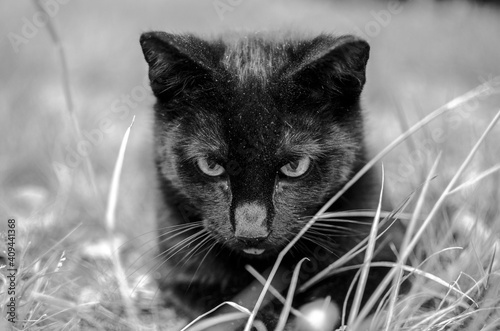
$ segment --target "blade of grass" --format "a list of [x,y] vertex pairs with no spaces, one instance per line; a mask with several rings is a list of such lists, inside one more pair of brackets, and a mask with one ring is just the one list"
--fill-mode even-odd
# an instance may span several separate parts
[[127,129],[122,140],[118,155],[113,172],[112,179],[108,196],[106,214],[106,227],[110,241],[112,255],[111,258],[114,269],[115,276],[118,283],[120,294],[124,304],[126,316],[133,322],[137,321],[138,319],[135,313],[134,307],[129,294],[130,293],[126,276],[120,261],[119,251],[116,240],[114,240],[114,234],[116,219],[116,207],[118,199],[120,180],[121,173],[123,165],[125,153],[130,133],[136,117],[134,116],[130,125]]
[[481,95],[488,93],[492,88],[491,82],[487,82],[452,100],[431,113],[414,125],[407,131],[402,134],[387,146],[373,158],[359,171],[353,177],[350,181],[345,184],[343,188],[336,193],[305,225],[300,231],[279,254],[277,258],[259,298],[247,322],[244,330],[249,331],[269,287],[284,257],[295,244],[316,221],[320,215],[326,212],[335,201],[336,201],[370,169],[381,159],[407,138],[437,117],[451,110],[464,103]]
[[372,225],[367,246],[365,253],[364,262],[361,271],[352,306],[349,315],[348,324],[351,324],[357,315],[360,307],[365,290],[371,263],[373,256],[377,236],[377,232],[381,209],[384,190],[385,174],[384,168],[382,163],[381,189],[380,187],[379,204],[378,202],[377,211]]
[[232,312],[230,313],[226,313],[212,317],[206,318],[190,328],[189,331],[226,331],[227,329],[224,324],[230,322],[239,320],[245,318],[248,314],[241,312]]
[[492,256],[490,262],[488,266],[486,279],[484,287],[487,289],[489,285],[489,281],[493,267],[495,260],[496,253],[497,249],[497,242],[495,242],[493,246],[493,251]]
[[[451,190],[458,180],[458,179],[470,162],[490,131],[491,131],[500,118],[500,110],[490,123],[459,168],[435,204],[419,229],[408,245],[407,250],[401,252],[401,259],[406,260],[413,250],[431,221],[434,217]],[[384,279],[379,285],[374,294],[368,301],[359,315],[359,318],[353,326],[352,326],[355,331],[362,319],[366,318],[371,309],[375,304],[377,299],[381,294],[395,274],[396,269],[391,269]]]
[[[333,218],[358,217],[375,217],[376,213],[376,210],[353,210],[351,211],[327,212],[319,216],[318,219]],[[381,218],[391,218],[394,216],[394,212],[382,211],[381,210],[380,215]],[[401,213],[403,212],[397,214],[398,218],[410,220],[413,214],[407,213]]]
[[112,177],[110,189],[108,196],[108,200],[106,212],[106,227],[110,232],[114,231],[115,227],[115,214],[119,191],[120,182],[120,178],[124,160],[125,153],[130,133],[135,120],[135,116],[134,116],[130,125],[127,129],[122,140],[119,151],[117,159],[115,165]]
[[24,267],[24,269],[28,269],[33,267],[35,263],[42,260],[46,255],[60,245],[76,231],[82,224],[83,223],[79,223],[67,234],[61,239],[58,241],[43,253],[39,256],[32,262],[28,265]]
[[[306,290],[315,284],[331,274],[332,270],[334,270],[349,262],[351,260],[356,256],[361,253],[367,248],[366,244],[370,236],[367,236],[353,248],[343,255],[340,258],[318,273],[301,286],[298,291],[302,292]],[[385,225],[385,222],[392,218],[394,223],[395,222],[400,212],[406,208],[410,201],[413,193],[406,198],[400,206],[394,211],[387,215],[384,219],[380,224],[381,226]],[[377,237],[377,240],[390,228],[390,224],[386,230],[382,231]]]
[[[245,267],[247,271],[261,283],[261,285],[265,285],[266,279],[261,275],[250,265],[246,265]],[[286,301],[286,300],[277,289],[276,289],[271,285],[269,288],[269,292],[273,295],[284,305]],[[295,315],[296,317],[305,318],[305,316],[298,310],[292,307],[291,308],[291,313]]]
[[[412,266],[402,265],[401,269],[410,273],[422,276],[436,283],[441,285],[446,288],[455,293],[466,298],[472,302],[477,305],[474,299],[467,294],[462,291],[458,288],[449,283],[435,275]],[[395,263],[391,262],[373,262],[373,266],[382,267],[388,267],[393,269],[399,266]]]
[[[466,293],[455,287],[451,284],[442,279],[435,275],[428,272],[422,270],[417,267],[410,266],[406,265],[402,265],[401,268],[410,274],[415,274],[426,278],[442,286],[459,295],[466,298],[475,304],[477,303]],[[371,267],[384,267],[388,268],[393,269],[397,267],[397,263],[393,262],[372,262]],[[355,270],[363,266],[361,265],[353,265],[340,268],[334,273],[340,273],[351,270]],[[474,286],[477,287],[477,285]]]
[[359,269],[363,266],[359,265],[355,266],[349,266],[344,268],[340,268],[335,271],[344,270],[354,270],[358,269],[352,280],[350,284],[344,300],[342,312],[342,316],[341,321],[342,321],[342,325],[347,325],[346,318],[348,307],[348,301],[351,296],[352,292],[354,291],[355,285],[358,280],[360,276],[361,270]]
[[288,291],[284,307],[280,315],[277,326],[276,325],[275,331],[283,331],[285,327],[290,312],[295,290],[298,280],[301,265],[305,260],[309,261],[309,258],[302,258],[297,264],[294,270],[291,281]]
[[[409,123],[410,123],[409,119],[408,118],[408,112],[404,111],[404,107],[399,104],[397,104],[396,98],[392,97],[392,104],[396,104],[396,109],[395,113],[398,119],[398,122],[402,130],[400,131],[404,132],[408,131],[410,127]],[[417,150],[417,145],[413,136],[411,136],[405,141],[406,143],[406,149],[408,152],[412,151]]]
[[[227,301],[218,305],[212,309],[201,315],[196,318],[183,328],[179,331],[185,331],[187,330],[200,320],[206,316],[209,315],[214,312],[218,309],[223,306],[228,305],[236,309],[245,314],[250,315],[251,313],[248,309],[236,303],[228,301]],[[189,331],[202,330],[204,329],[194,328]]]
[[[70,78],[66,54],[59,35],[58,31],[53,22],[52,19],[47,19],[47,26],[49,33],[58,52],[61,63],[62,71],[62,82],[63,92],[73,128],[76,134],[76,140],[78,141],[83,140],[83,136],[81,132],[81,129],[74,110],[74,104],[71,89]],[[96,197],[100,196],[99,195],[95,179],[95,172],[88,156],[88,155],[83,157],[87,174],[87,179]],[[41,11],[45,13],[48,17],[52,17],[40,0],[33,0],[35,6]],[[96,203],[100,203],[100,199],[96,199]]]
[[484,269],[483,265],[479,256],[473,239],[470,242],[471,248],[472,254],[473,252],[474,262],[475,260],[477,267],[477,271],[478,269],[480,273],[482,277],[482,278],[486,277],[486,273]]
[[[400,251],[406,251],[415,229],[425,202],[425,197],[428,191],[430,182],[434,176],[442,154],[440,152],[427,176],[416,206],[412,219],[411,219],[402,242],[400,249]],[[397,266],[398,270],[397,275],[394,279],[394,284],[388,311],[385,330],[389,331],[390,324],[394,315],[396,300],[399,293],[402,277],[402,267],[406,262],[406,258],[404,261],[401,256],[398,257]]]
[[498,164],[483,172],[474,178],[456,187],[456,188],[449,192],[449,195],[451,195],[480,181],[490,175],[495,173],[500,170],[500,164]]

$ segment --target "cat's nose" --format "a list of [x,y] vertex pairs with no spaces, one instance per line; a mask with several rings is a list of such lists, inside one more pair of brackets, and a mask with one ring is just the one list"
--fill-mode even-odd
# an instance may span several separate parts
[[235,237],[251,245],[249,246],[254,246],[262,242],[268,237],[269,233],[267,226],[267,212],[264,205],[257,203],[244,203],[235,208]]

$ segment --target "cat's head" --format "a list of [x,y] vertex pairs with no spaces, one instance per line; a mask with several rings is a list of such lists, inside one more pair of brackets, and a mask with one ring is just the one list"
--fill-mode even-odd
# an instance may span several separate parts
[[304,225],[305,216],[310,216],[348,180],[359,163],[363,142],[362,116],[359,104],[359,97],[365,82],[365,68],[369,53],[368,43],[353,36],[340,36],[322,35],[309,39],[256,34],[207,40],[190,35],[177,35],[160,32],[142,34],[141,43],[148,64],[152,90],[157,98],[155,109],[155,131],[157,162],[160,179],[186,198],[203,220],[205,227],[217,241],[245,255],[266,255],[282,248]]

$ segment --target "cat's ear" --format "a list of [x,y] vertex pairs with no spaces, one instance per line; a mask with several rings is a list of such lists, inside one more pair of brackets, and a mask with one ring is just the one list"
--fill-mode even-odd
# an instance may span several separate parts
[[352,35],[348,35],[337,37],[322,35],[314,39],[301,50],[300,62],[293,70],[290,74],[295,81],[307,88],[317,91],[321,91],[321,94],[334,97],[344,97],[357,99],[362,91],[366,79],[365,72],[366,66],[369,56],[369,46],[367,42],[359,38]]
[[192,87],[198,87],[210,82],[213,78],[214,68],[214,51],[211,45],[207,42],[190,35],[177,35],[164,32],[149,32],[141,35],[140,42],[146,60],[149,65],[149,76],[151,83],[152,90],[157,97],[164,100],[169,100],[174,96],[190,90]]

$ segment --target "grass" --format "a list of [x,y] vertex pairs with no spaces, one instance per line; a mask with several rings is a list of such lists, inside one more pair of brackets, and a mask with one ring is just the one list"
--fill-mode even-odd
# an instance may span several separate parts
[[[185,4],[154,2],[151,8],[129,2],[111,10],[110,5],[73,3],[61,7],[54,24],[42,30],[15,56],[7,43],[0,72],[12,80],[0,82],[6,95],[0,102],[1,128],[6,134],[0,153],[5,161],[1,166],[2,219],[17,219],[17,323],[0,320],[0,329],[27,330],[178,330],[188,323],[169,310],[157,307],[153,259],[156,240],[151,200],[154,194],[151,182],[153,172],[151,150],[150,117],[151,96],[136,101],[123,118],[108,110],[124,94],[130,96],[146,71],[137,42],[140,31],[152,28],[215,31],[246,22],[248,28],[294,22],[319,30],[349,31],[349,23],[362,28],[374,19],[371,11],[384,10],[383,4],[333,6],[321,1],[312,5],[272,3],[242,4],[221,22],[211,6],[189,1]],[[386,187],[382,193],[402,208],[395,213],[408,229],[402,247],[394,247],[400,259],[395,263],[370,262],[371,246],[378,230],[375,225],[365,242],[314,279],[340,271],[354,254],[366,254],[358,287],[350,291],[359,299],[370,264],[391,269],[385,281],[391,290],[378,292],[370,303],[378,313],[369,317],[367,308],[359,307],[349,316],[339,313],[348,330],[366,329],[369,325],[378,330],[496,330],[500,325],[500,290],[498,257],[500,164],[497,142],[500,131],[492,119],[500,107],[498,62],[500,47],[494,43],[499,13],[463,4],[435,5],[408,5],[374,38],[364,103],[369,109],[368,127],[373,149],[382,151],[369,166],[383,159]],[[66,166],[63,158],[104,115],[114,122],[78,168]],[[290,302],[292,294],[311,284],[304,284],[281,299],[287,308],[282,314],[304,315]],[[29,17],[39,8],[13,4],[14,18]],[[1,309],[7,314],[7,273],[1,271]],[[5,18],[5,31],[20,31],[18,20]],[[402,294],[398,286],[408,277],[414,283],[409,292]],[[135,113],[137,118],[128,140],[121,140]],[[271,277],[256,276],[272,294]],[[35,77],[36,85],[13,76],[13,66],[21,77]],[[236,307],[253,317],[259,307]],[[217,316],[212,323],[243,315]],[[326,207],[304,228],[304,232],[326,211]],[[108,13],[102,20],[90,21],[100,13]],[[318,304],[331,313],[329,301]],[[330,22],[333,16],[339,24],[332,27]],[[480,138],[490,123],[490,132]],[[35,49],[44,53],[34,58]],[[30,91],[27,99],[20,91]],[[190,330],[206,327],[199,324]]]

